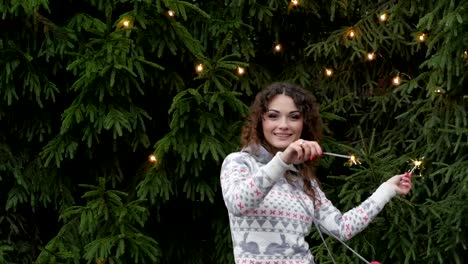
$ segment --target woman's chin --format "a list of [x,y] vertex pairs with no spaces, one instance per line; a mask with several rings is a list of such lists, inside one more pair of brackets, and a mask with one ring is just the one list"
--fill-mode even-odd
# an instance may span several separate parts
[[288,143],[278,143],[274,145],[274,148],[278,150],[279,151],[284,151],[287,147],[290,144]]

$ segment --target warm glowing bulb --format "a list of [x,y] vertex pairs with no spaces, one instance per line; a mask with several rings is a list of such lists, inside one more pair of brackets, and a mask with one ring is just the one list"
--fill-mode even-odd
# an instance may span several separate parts
[[387,19],[388,18],[386,13],[384,13],[379,16],[379,20],[382,22],[386,21]]
[[130,25],[130,21],[128,20],[124,20],[122,23],[124,27],[129,27]]
[[368,60],[374,60],[375,58],[375,53],[369,52],[367,55]]
[[418,40],[422,42],[425,41],[426,35],[427,34],[422,33],[420,35],[419,33]]
[[155,155],[153,154],[149,156],[149,161],[153,163],[156,163],[157,161],[157,159]]
[[275,51],[278,52],[282,50],[282,48],[281,44],[276,44],[274,48]]
[[325,74],[328,76],[332,76],[333,72],[333,70],[331,69],[325,69]]
[[243,75],[245,73],[245,69],[243,67],[239,67],[237,68],[237,72],[239,75]]
[[298,5],[299,4],[299,0],[291,0],[291,3],[294,5]]
[[175,16],[175,12],[171,10],[170,9],[167,13],[170,17],[174,17]]
[[401,78],[398,76],[397,76],[393,78],[392,83],[395,85],[399,85],[401,82]]
[[348,33],[348,37],[351,38],[355,37],[355,33],[354,30],[350,30]]
[[200,73],[201,72],[205,69],[204,68],[203,64],[198,64],[196,67],[196,71]]
[[468,58],[468,51],[464,51],[464,57],[467,58]]

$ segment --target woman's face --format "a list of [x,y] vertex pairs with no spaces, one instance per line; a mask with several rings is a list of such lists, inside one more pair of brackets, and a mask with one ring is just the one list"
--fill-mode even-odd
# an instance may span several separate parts
[[301,135],[303,127],[303,116],[296,106],[292,98],[286,95],[280,94],[273,97],[268,105],[267,112],[263,114],[262,124],[263,132],[265,140],[273,147],[282,152],[292,142],[299,139]]

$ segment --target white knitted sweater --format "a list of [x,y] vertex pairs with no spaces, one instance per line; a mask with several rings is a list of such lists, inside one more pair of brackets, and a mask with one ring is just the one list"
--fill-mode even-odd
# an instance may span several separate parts
[[347,240],[364,229],[370,222],[382,209],[387,202],[396,194],[394,189],[388,184],[384,183],[363,203],[343,214],[329,201],[315,183],[317,199],[314,204],[310,198],[304,193],[301,179],[289,184],[284,175],[290,172],[298,172],[294,166],[285,164],[279,157],[280,151],[274,157],[261,146],[256,154],[249,148],[231,154],[226,157],[221,168],[221,183],[223,196],[229,215],[235,262],[239,264],[315,264],[314,260],[305,237],[310,233],[312,225],[314,219],[327,230],[343,240]]

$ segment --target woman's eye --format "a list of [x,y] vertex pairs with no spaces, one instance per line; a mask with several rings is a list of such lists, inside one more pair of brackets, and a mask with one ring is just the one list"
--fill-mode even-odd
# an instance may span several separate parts
[[298,120],[302,117],[298,114],[294,114],[296,115],[292,115],[289,117],[293,120]]
[[267,116],[267,118],[272,119],[274,119],[278,117],[278,114],[274,113],[268,113]]

